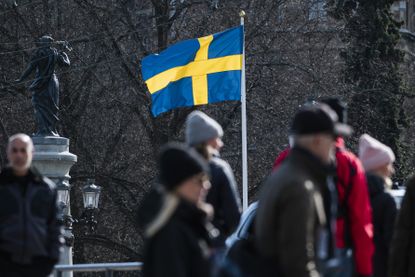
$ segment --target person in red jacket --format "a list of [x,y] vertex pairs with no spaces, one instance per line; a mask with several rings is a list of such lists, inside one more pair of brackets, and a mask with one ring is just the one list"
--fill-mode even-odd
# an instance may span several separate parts
[[[359,159],[351,152],[346,149],[343,137],[338,137],[336,141],[337,184],[339,206],[338,204],[338,214],[336,228],[336,244],[338,248],[346,250],[350,248],[353,252],[354,262],[354,273],[358,276],[371,276],[373,271],[372,266],[372,257],[374,252],[372,214],[365,172]],[[347,110],[346,105],[337,98],[323,98],[318,101],[327,104],[337,113],[340,121],[346,124]],[[290,148],[286,148],[276,159],[273,166],[273,171],[281,165],[290,152]],[[350,272],[341,276],[352,276]]]

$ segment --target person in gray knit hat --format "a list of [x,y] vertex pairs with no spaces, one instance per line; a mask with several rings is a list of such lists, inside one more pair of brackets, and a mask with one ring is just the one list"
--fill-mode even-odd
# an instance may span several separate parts
[[186,123],[186,141],[188,145],[193,146],[208,142],[213,148],[219,151],[223,144],[221,139],[223,135],[223,130],[219,123],[202,112],[198,111],[193,111],[188,117]]
[[214,247],[222,250],[225,246],[225,240],[234,230],[237,226],[239,222],[241,209],[240,200],[233,172],[230,166],[227,162],[220,158],[219,153],[224,144],[222,143],[223,130],[219,123],[204,113],[199,111],[193,111],[187,118],[185,131],[186,139],[186,143],[197,150],[209,163],[211,174],[211,188],[208,193],[206,198],[206,202],[212,205],[214,209],[214,217],[212,223],[220,232],[220,236],[214,242]]

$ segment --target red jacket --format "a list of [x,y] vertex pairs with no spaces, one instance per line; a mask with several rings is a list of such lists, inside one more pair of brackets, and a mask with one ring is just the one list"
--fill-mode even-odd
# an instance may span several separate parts
[[[348,202],[346,207],[348,215],[350,219],[350,233],[354,255],[357,273],[363,275],[372,275],[372,257],[374,252],[373,235],[372,214],[365,172],[359,159],[352,153],[345,149],[344,140],[339,137],[336,142],[337,152],[336,150],[337,170],[337,186],[339,203],[344,202],[346,191],[346,187],[352,185],[348,198]],[[343,216],[337,219],[336,240],[337,247],[342,248],[346,248],[345,237],[345,221]],[[274,162],[273,171],[285,160],[291,150],[288,148],[281,153]],[[353,173],[349,172],[353,169]]]

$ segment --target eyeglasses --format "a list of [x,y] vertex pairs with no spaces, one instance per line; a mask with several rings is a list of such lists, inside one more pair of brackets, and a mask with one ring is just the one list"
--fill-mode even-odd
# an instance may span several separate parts
[[210,182],[208,176],[204,174],[199,175],[201,176],[196,176],[194,179],[195,184],[197,184],[201,187],[206,188],[204,189],[209,189],[211,185],[210,186]]

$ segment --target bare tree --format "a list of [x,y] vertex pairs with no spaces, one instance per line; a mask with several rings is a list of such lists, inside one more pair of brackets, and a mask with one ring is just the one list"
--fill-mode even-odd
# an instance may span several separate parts
[[[19,75],[34,48],[33,40],[46,32],[61,40],[68,40],[73,50],[70,54],[73,65],[71,69],[58,72],[61,82],[61,112],[60,133],[71,139],[71,151],[78,156],[78,163],[71,169],[72,183],[73,214],[80,215],[80,188],[87,178],[94,177],[103,189],[97,234],[85,236],[81,228],[76,227],[75,262],[134,260],[141,259],[142,239],[135,219],[138,205],[143,195],[154,182],[157,174],[155,160],[159,147],[167,141],[183,139],[183,125],[187,114],[195,108],[178,109],[155,118],[150,113],[151,100],[141,76],[140,61],[146,55],[160,51],[180,40],[208,35],[239,24],[238,12],[243,9],[247,12],[246,30],[247,91],[248,109],[249,176],[251,200],[271,168],[273,159],[287,144],[287,131],[290,120],[297,107],[309,98],[342,93],[347,100],[351,97],[340,77],[343,64],[338,55],[342,46],[338,37],[339,25],[327,17],[323,10],[316,13],[308,0],[230,0],[226,1],[196,0],[124,0],[118,1],[102,0],[42,0],[38,1],[17,1],[17,7],[12,3],[0,3],[0,155],[0,166],[5,166],[4,147],[8,135],[18,132],[34,132],[34,124],[30,98],[24,83],[17,86],[8,83]],[[240,181],[240,103],[226,102],[199,107],[217,119],[224,126],[226,147],[223,154],[235,169],[238,181]]]

